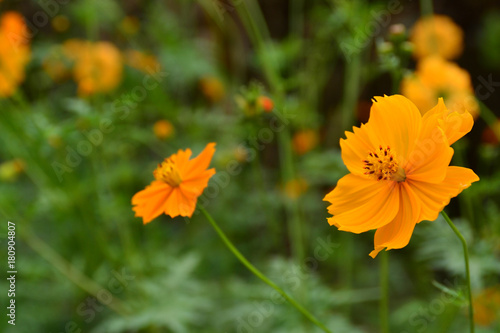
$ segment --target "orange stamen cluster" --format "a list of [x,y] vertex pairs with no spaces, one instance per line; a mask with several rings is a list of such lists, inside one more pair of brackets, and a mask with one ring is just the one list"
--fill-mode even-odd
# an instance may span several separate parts
[[399,166],[394,157],[389,146],[388,145],[385,149],[380,145],[378,152],[369,152],[367,158],[363,161],[365,166],[364,167],[365,171],[364,174],[376,179],[379,181],[382,180],[395,180],[394,175],[399,171]]
[[160,164],[159,164],[157,169],[153,173],[156,179],[164,182],[173,187],[177,187],[182,183],[182,179],[179,173],[178,169],[175,164],[171,159],[166,159]]

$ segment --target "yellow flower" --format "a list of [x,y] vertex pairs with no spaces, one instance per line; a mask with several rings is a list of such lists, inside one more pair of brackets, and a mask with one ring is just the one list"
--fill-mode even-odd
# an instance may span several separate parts
[[135,35],[137,34],[140,28],[140,23],[137,17],[133,16],[126,16],[120,23],[120,28],[123,33],[130,36]]
[[164,120],[159,120],[154,124],[153,129],[154,133],[158,139],[164,140],[165,139],[170,138],[174,134],[175,130],[173,126],[170,121]]
[[432,55],[438,55],[446,59],[455,59],[462,53],[463,47],[463,32],[461,28],[452,21],[449,17],[441,15],[433,15],[435,16],[421,18],[414,26],[411,33],[410,40],[414,45],[414,56],[418,59]]
[[473,302],[475,311],[474,312],[474,321],[479,325],[489,327],[495,322],[500,323],[500,285],[496,285],[498,286],[491,287],[484,290],[478,295],[474,298]]
[[120,52],[113,44],[106,42],[99,42],[93,43],[85,41],[73,40],[69,40],[63,45],[68,56],[76,62],[73,71],[74,79],[78,84],[78,94],[81,96],[88,96],[97,93],[101,93],[109,92],[116,88],[121,81],[122,73],[122,60]]
[[293,137],[292,142],[292,146],[294,150],[297,154],[302,155],[308,152],[317,146],[319,140],[317,131],[310,129],[305,129],[307,130],[302,130],[296,133]]
[[402,94],[410,99],[424,113],[432,108],[437,98],[442,97],[447,101],[447,105],[451,111],[463,112],[468,111],[476,118],[479,112],[479,107],[474,95],[469,73],[455,64],[447,61],[439,57],[428,57],[418,62],[416,72],[412,75],[405,77],[402,82],[401,87]]
[[8,161],[7,161],[0,164],[0,180],[8,182],[11,182],[16,180],[20,174],[24,171],[26,166],[25,162],[21,159],[16,159]]
[[209,143],[201,153],[196,158],[190,159],[192,153],[190,149],[184,151],[180,150],[163,161],[153,173],[155,178],[153,182],[143,190],[135,194],[132,199],[133,209],[136,217],[142,217],[144,225],[160,215],[164,213],[172,217],[181,216],[191,217],[195,209],[198,197],[202,194],[203,190],[207,187],[209,179],[215,174],[215,169],[207,169],[215,151],[215,143]]
[[129,50],[125,52],[125,60],[127,64],[132,67],[145,73],[150,74],[156,72],[160,67],[159,63],[155,57],[136,50]]
[[200,88],[204,96],[212,102],[215,103],[221,101],[225,96],[225,90],[224,86],[220,80],[214,77],[207,77],[200,78]]
[[15,12],[5,12],[0,19],[0,98],[9,97],[14,93],[18,85],[24,80],[25,74],[24,69],[29,60],[30,56],[29,40],[25,37],[29,35],[22,16]]
[[63,15],[57,15],[52,19],[51,24],[54,30],[58,32],[62,32],[67,31],[70,25],[70,23],[69,18]]
[[341,139],[342,158],[350,173],[339,180],[335,189],[325,196],[324,200],[330,202],[328,212],[334,216],[328,219],[329,224],[336,226],[339,230],[358,233],[376,229],[373,251],[369,255],[374,257],[383,249],[399,249],[408,244],[416,224],[424,220],[433,221],[452,198],[479,179],[471,169],[449,166],[454,150],[449,146],[470,131],[473,125],[473,117],[468,113],[449,112],[445,106],[443,100],[439,99],[438,104],[423,116],[412,102],[400,95],[376,97],[372,107],[369,121],[358,128],[354,127],[353,132],[346,132],[347,139]]
[[283,190],[285,195],[289,198],[293,200],[295,200],[299,198],[302,194],[306,192],[308,188],[308,184],[305,180],[301,178],[296,178],[298,179],[293,179],[286,182],[284,187]]
[[237,162],[242,163],[249,161],[249,154],[248,149],[242,146],[238,146],[233,150],[234,158],[235,158]]
[[63,50],[66,56],[70,59],[74,61],[83,53],[90,43],[89,41],[85,41],[77,39],[67,39],[63,44]]

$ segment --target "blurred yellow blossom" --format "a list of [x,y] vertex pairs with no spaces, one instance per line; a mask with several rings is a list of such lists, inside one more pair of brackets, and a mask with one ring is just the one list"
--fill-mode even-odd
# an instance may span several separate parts
[[163,120],[163,119],[155,122],[153,129],[154,133],[158,139],[163,140],[167,139],[173,136],[175,132],[175,130],[172,124],[167,120]]
[[73,40],[69,40],[63,44],[68,56],[75,61],[73,72],[74,78],[78,85],[78,94],[81,96],[87,96],[101,92],[109,92],[116,88],[121,81],[122,73],[122,58],[119,50],[111,43],[102,41],[94,43],[87,41]]
[[238,147],[234,149],[234,157],[239,163],[243,163],[248,161],[249,160],[249,156],[248,149],[247,149],[243,146],[238,146]]
[[466,110],[470,112],[474,118],[477,118],[479,111],[479,106],[474,96],[470,75],[467,71],[459,67],[454,62],[449,62],[437,56],[425,58],[419,61],[415,73],[404,78],[401,85],[401,93],[408,98],[424,113],[431,109],[439,97],[443,97],[446,101],[446,105],[450,111],[463,112]]
[[0,164],[0,180],[5,181],[15,181],[18,177],[25,169],[25,162],[21,159],[12,159],[14,160],[7,161]]
[[200,87],[201,91],[205,97],[209,100],[214,103],[218,102],[225,97],[225,88],[222,82],[217,78],[209,76],[200,78]]
[[305,180],[301,178],[296,178],[298,179],[293,179],[286,182],[283,190],[284,190],[285,195],[289,198],[293,200],[298,199],[302,194],[306,192],[308,188],[308,184]]
[[0,19],[0,98],[11,96],[15,91],[18,85],[24,80],[25,74],[24,69],[30,57],[30,53],[29,40],[25,37],[29,35],[22,16],[15,12],[5,12]]
[[463,32],[461,28],[452,21],[449,17],[441,15],[435,15],[430,17],[424,17],[417,21],[411,32],[410,40],[414,45],[414,56],[418,59],[433,55],[438,55],[446,59],[455,59],[462,53],[463,47]]
[[129,35],[134,35],[138,32],[140,27],[140,23],[137,17],[133,16],[127,16],[121,21],[120,26],[120,28],[123,32],[124,34]]
[[296,133],[293,137],[292,145],[294,150],[297,154],[302,155],[308,152],[317,146],[319,139],[317,131],[312,129],[305,129],[307,130],[302,130]]
[[474,315],[474,320],[478,325],[485,326],[489,326],[496,322],[497,324],[500,320],[500,284],[492,287],[485,289],[478,295],[474,298],[473,302],[475,310]]
[[50,134],[47,139],[48,144],[52,147],[57,149],[61,147],[63,143],[63,141],[60,135],[56,134]]
[[127,50],[125,53],[125,61],[127,65],[148,74],[158,71],[160,66],[155,56],[151,55],[135,50]]
[[70,23],[69,19],[66,16],[62,15],[57,15],[52,19],[51,24],[54,30],[58,32],[63,32],[69,29]]
[[63,50],[66,56],[72,60],[76,60],[78,57],[90,43],[89,41],[86,41],[78,39],[72,39],[74,38],[66,40],[63,44]]

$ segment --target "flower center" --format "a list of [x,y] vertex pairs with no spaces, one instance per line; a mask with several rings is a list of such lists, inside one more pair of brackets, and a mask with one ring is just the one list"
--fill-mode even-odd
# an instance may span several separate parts
[[391,180],[399,182],[405,181],[406,177],[404,169],[400,167],[397,161],[395,160],[394,155],[389,146],[384,149],[381,145],[378,151],[373,152],[369,152],[367,158],[363,161],[365,165],[364,168],[366,171],[364,174],[379,181],[382,180]]
[[182,179],[176,166],[171,159],[165,159],[162,163],[158,165],[158,168],[154,171],[154,175],[156,179],[164,182],[173,187],[177,187],[182,183]]

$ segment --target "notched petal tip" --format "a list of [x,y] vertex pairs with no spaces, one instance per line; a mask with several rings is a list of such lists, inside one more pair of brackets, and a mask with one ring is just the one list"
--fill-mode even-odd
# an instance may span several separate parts
[[[375,258],[378,254],[378,253],[384,249],[384,247],[377,247],[372,251],[370,252],[369,256],[373,258],[374,260]],[[387,252],[387,249],[386,250]]]

